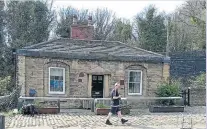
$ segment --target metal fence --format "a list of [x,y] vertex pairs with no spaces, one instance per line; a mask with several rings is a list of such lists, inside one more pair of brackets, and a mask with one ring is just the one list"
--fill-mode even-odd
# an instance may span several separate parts
[[[35,104],[36,101],[39,101],[40,104],[47,103],[56,102],[56,106],[60,109],[91,109],[91,111],[93,111],[95,110],[97,105],[100,104],[107,106],[105,107],[110,107],[111,102],[111,98],[68,98],[42,97],[19,97],[19,108],[23,105],[28,104],[30,103]],[[184,97],[140,97],[138,98],[134,97],[132,98],[122,98],[121,101],[121,105],[126,107],[127,106],[131,108],[136,108],[136,106],[141,107],[148,107],[151,105],[157,105],[161,104],[158,102],[169,100],[174,101],[174,105],[179,105],[183,106],[185,102],[183,98]],[[137,105],[134,104],[138,103],[137,104]]]

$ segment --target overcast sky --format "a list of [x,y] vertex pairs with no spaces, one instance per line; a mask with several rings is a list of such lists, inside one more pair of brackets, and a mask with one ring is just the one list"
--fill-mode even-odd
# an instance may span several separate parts
[[99,7],[106,7],[111,10],[115,12],[118,17],[126,18],[128,19],[132,19],[133,17],[134,16],[141,11],[146,7],[151,4],[154,4],[159,10],[160,11],[164,11],[167,13],[173,12],[177,7],[181,5],[181,4],[185,2],[181,0],[168,1],[164,0],[162,1],[150,0],[152,1],[144,0],[139,0],[121,1],[115,0],[111,1],[107,0],[106,1],[90,0],[92,1],[86,0],[72,0],[74,1],[68,0],[55,0],[54,3],[54,8],[57,9],[61,9],[59,8],[70,6],[70,5],[76,8],[80,9],[84,8],[85,9],[93,10]]

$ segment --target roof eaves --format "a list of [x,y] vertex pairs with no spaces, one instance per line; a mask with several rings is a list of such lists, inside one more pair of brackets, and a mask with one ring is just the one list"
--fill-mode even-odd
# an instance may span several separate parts
[[18,55],[34,57],[49,58],[54,58],[71,59],[89,60],[94,60],[111,61],[124,61],[141,62],[146,62],[159,63],[163,63],[164,59],[165,61],[164,57],[156,56],[150,56],[152,57],[146,56],[117,56],[105,54],[93,54],[87,53],[83,54],[79,53],[71,53],[61,52],[43,51],[36,51],[24,49],[19,49],[17,52]]

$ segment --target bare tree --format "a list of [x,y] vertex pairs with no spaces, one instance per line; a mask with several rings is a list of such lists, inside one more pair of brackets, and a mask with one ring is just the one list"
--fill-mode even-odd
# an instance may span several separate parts
[[93,12],[93,17],[95,28],[95,39],[100,40],[106,40],[108,39],[110,35],[113,31],[115,27],[115,19],[116,21],[115,13],[114,13],[111,11],[105,8],[102,9],[98,8]]
[[85,9],[79,10],[70,6],[65,9],[64,8],[60,9],[59,13],[59,17],[60,17],[57,21],[57,23],[56,34],[61,37],[65,37],[70,38],[70,26],[72,25],[73,19],[73,15],[77,15],[78,16],[78,20],[79,24],[80,22],[84,24],[87,22],[88,12],[89,11]]

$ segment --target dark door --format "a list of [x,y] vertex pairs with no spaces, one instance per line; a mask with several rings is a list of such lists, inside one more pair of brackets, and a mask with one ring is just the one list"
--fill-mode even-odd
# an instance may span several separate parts
[[105,76],[101,75],[92,75],[92,98],[103,98],[103,77]]

